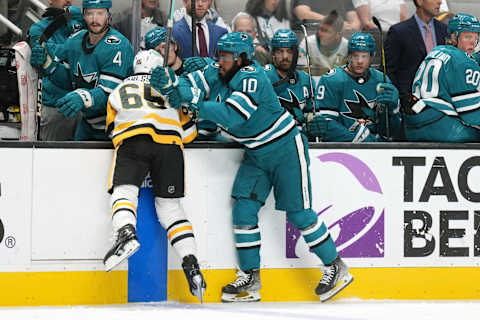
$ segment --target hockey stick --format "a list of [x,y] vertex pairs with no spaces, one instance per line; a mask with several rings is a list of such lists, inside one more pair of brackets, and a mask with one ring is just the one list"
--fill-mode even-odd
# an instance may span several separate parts
[[[385,56],[383,38],[383,33],[381,25],[378,19],[374,16],[372,16],[372,20],[378,29],[380,33],[381,51],[382,56],[383,74],[383,82],[386,83],[386,69]],[[388,107],[384,105],[383,106],[379,106],[385,108],[385,123],[386,137],[388,141],[391,141],[390,131],[389,118]]]
[[196,0],[191,0],[191,8],[192,28],[192,55],[193,57],[197,56],[197,39],[196,41],[197,35],[197,27],[196,22],[197,24],[196,13]]
[[175,0],[170,0],[170,11],[169,16],[167,22],[167,34],[165,50],[164,68],[166,68],[168,65],[169,52],[170,48],[170,43],[172,36],[173,21],[175,8]]
[[301,27],[304,34],[305,41],[306,55],[307,65],[307,69],[309,77],[310,91],[310,97],[312,101],[313,114],[315,117],[316,113],[316,109],[314,96],[314,92],[312,76],[310,60],[309,47],[307,39],[308,35],[304,24],[301,24]]

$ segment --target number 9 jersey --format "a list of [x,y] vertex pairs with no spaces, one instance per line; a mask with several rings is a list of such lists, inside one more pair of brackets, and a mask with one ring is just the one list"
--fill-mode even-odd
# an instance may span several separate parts
[[197,133],[196,127],[185,108],[177,109],[171,108],[166,98],[150,86],[150,75],[135,75],[129,77],[110,94],[107,105],[107,131],[111,137],[114,146],[116,147],[125,139],[138,135],[150,135],[155,142],[161,144],[175,144],[183,147],[183,143],[189,143],[196,137]]

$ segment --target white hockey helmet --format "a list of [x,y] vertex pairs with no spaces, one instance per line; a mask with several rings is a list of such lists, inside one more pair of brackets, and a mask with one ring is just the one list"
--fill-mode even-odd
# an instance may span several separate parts
[[160,53],[152,49],[148,50],[144,50],[137,53],[134,60],[133,66],[134,74],[149,74],[158,66],[163,65],[164,60]]

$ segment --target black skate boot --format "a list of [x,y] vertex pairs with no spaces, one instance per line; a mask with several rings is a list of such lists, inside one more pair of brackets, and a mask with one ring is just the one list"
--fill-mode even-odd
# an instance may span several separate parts
[[259,271],[258,269],[254,270],[250,270],[246,271],[239,270],[237,273],[237,279],[231,283],[227,285],[222,288],[222,302],[253,302],[260,301],[260,295],[259,290],[261,289],[261,285]]
[[139,249],[140,245],[136,233],[135,227],[131,224],[127,224],[118,230],[116,234],[115,244],[113,246],[107,253],[103,261],[104,262],[106,271],[108,272],[112,269],[118,265],[123,261],[131,256]]
[[193,255],[188,255],[183,258],[182,267],[186,276],[189,286],[191,292],[194,296],[198,297],[201,303],[203,303],[203,296],[206,288],[206,284],[200,270],[199,265],[195,256]]
[[315,293],[320,296],[321,302],[325,302],[333,297],[342,290],[353,281],[353,276],[349,273],[348,268],[338,255],[337,258],[329,265],[323,266],[323,276],[315,290]]

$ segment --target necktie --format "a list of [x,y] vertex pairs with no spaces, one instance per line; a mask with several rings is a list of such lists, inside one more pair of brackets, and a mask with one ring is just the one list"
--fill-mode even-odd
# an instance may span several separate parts
[[199,52],[201,57],[207,57],[209,56],[208,53],[206,42],[205,34],[201,23],[197,23],[198,34],[199,46]]
[[427,54],[434,48],[433,38],[429,24],[425,26],[426,32],[425,39],[425,43]]

